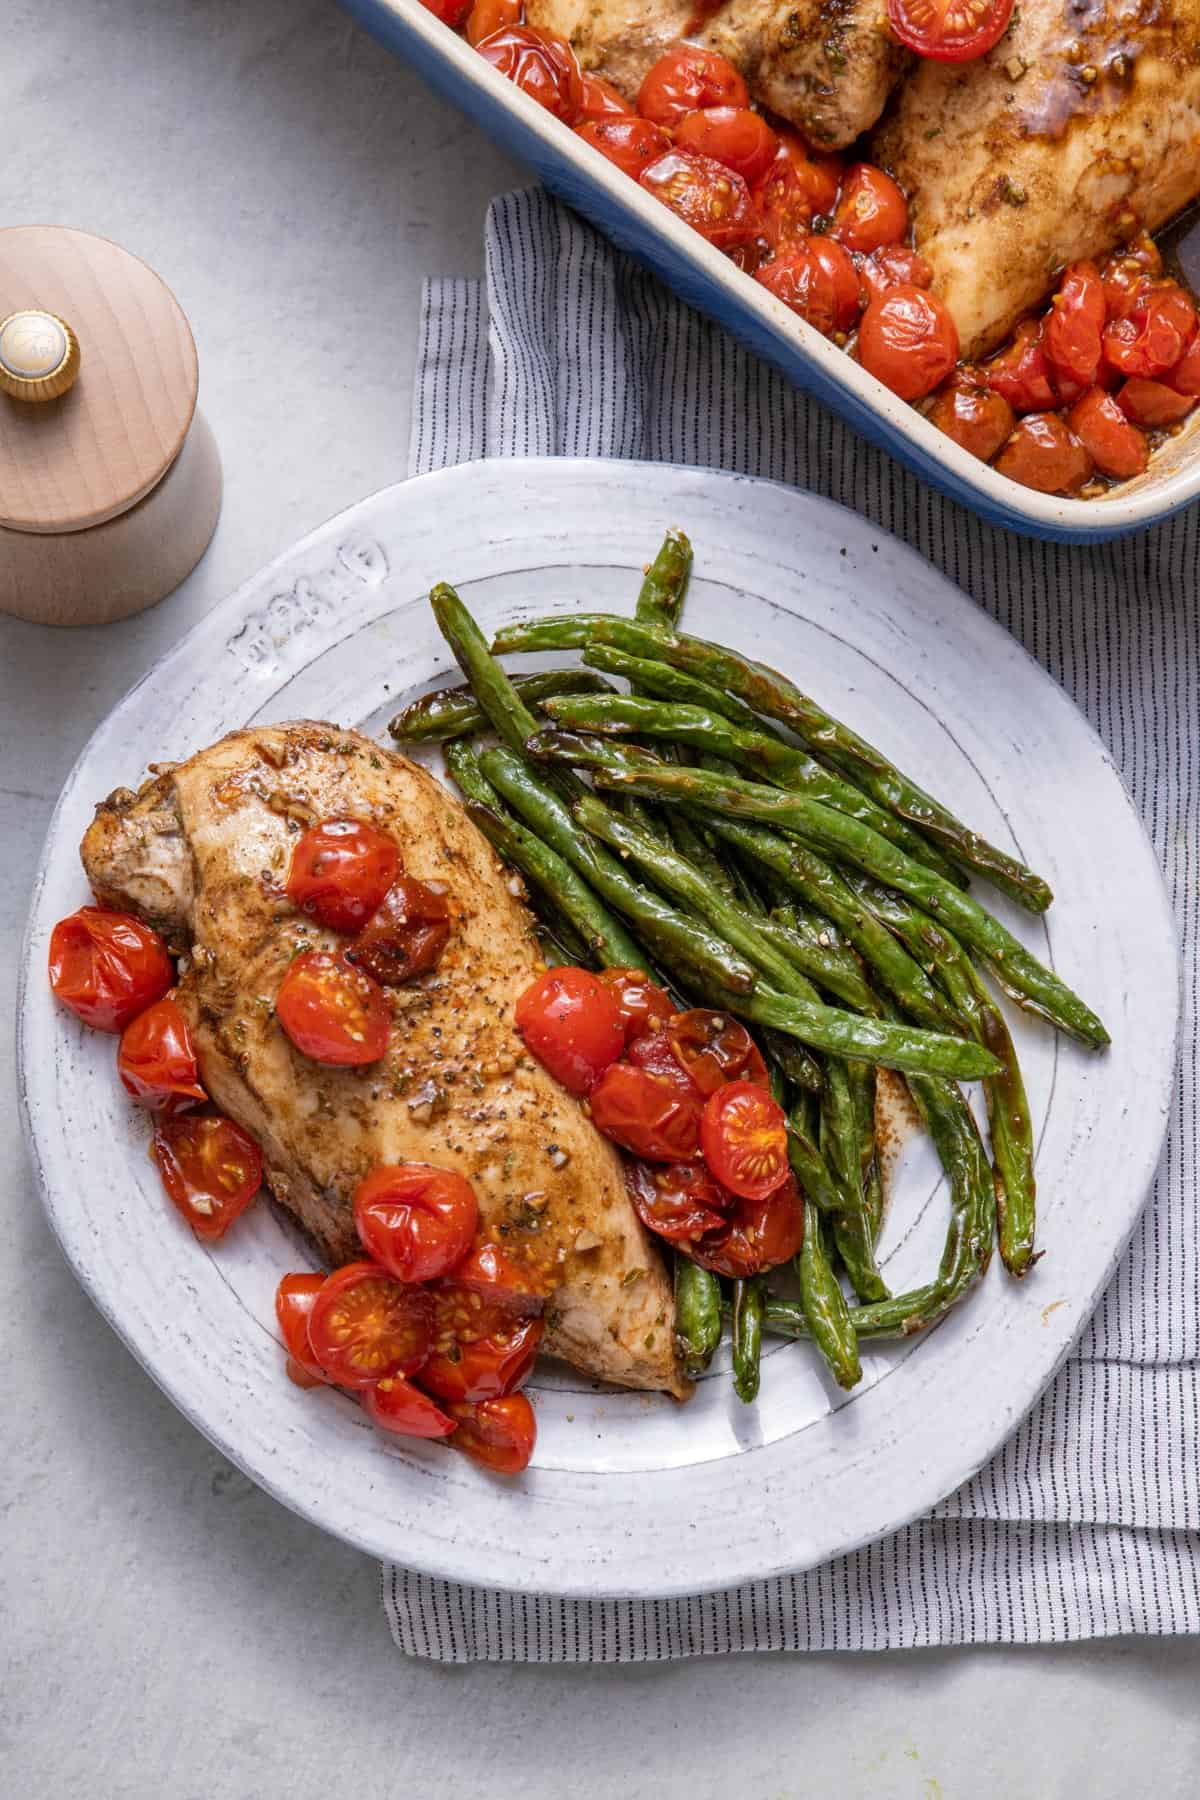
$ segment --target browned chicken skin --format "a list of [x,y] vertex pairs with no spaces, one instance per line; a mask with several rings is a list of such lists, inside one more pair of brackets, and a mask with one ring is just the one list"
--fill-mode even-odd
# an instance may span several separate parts
[[[100,806],[81,848],[87,876],[101,901],[134,911],[161,930],[188,961],[177,994],[193,1028],[203,1082],[217,1104],[258,1138],[273,1194],[297,1216],[331,1266],[360,1256],[350,1204],[356,1182],[378,1164],[421,1160],[457,1170],[473,1182],[485,1232],[547,1278],[547,1348],[598,1379],[686,1394],[674,1354],[672,1297],[668,1278],[626,1195],[620,1160],[573,1099],[525,1053],[513,1025],[514,1003],[540,967],[530,918],[489,846],[450,796],[427,771],[358,734],[317,722],[239,731],[149,781],[136,796],[124,789]],[[333,816],[357,816],[394,836],[409,875],[445,884],[453,925],[438,969],[391,992],[395,1020],[388,1052],[380,1062],[360,1069],[324,1068],[297,1052],[276,1022],[272,1003],[284,971],[299,946],[328,947],[341,941],[295,910],[281,890],[295,838],[305,825]]]

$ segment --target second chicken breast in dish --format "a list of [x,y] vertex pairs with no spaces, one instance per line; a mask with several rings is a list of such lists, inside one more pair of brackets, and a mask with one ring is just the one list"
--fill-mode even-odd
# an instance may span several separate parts
[[1011,29],[986,58],[960,65],[921,61],[900,91],[891,114],[873,137],[871,155],[894,175],[909,195],[916,245],[934,268],[935,288],[956,320],[964,358],[973,359],[997,347],[1018,320],[1042,302],[1057,270],[1075,259],[1100,256],[1143,229],[1153,231],[1200,193],[1200,0],[1021,0]]

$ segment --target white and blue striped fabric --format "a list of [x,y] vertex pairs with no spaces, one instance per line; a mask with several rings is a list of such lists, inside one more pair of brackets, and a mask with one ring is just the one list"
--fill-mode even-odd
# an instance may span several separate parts
[[912,544],[1013,632],[1077,701],[1112,751],[1163,863],[1185,949],[1184,1057],[1168,1142],[1151,1201],[1113,1283],[1070,1361],[1018,1432],[979,1476],[906,1531],[809,1573],[688,1600],[577,1603],[463,1588],[388,1567],[382,1572],[385,1607],[399,1648],[439,1660],[636,1661],[759,1649],[862,1649],[1200,1631],[1200,1214],[1197,1199],[1197,960],[1200,858],[1200,507],[1149,533],[1088,549],[1032,542],[995,530],[931,491],[744,352],[540,189],[496,200],[488,217],[486,282],[434,281],[425,293],[411,452],[413,474],[477,457],[552,454],[626,456],[722,467],[795,483],[851,506]]

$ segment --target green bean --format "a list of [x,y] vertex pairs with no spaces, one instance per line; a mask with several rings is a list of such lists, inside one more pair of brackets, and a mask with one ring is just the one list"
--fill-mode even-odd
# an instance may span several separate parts
[[674,631],[645,629],[627,620],[601,614],[577,615],[510,626],[497,635],[496,651],[578,648],[603,643],[676,666],[736,695],[757,712],[788,725],[808,748],[859,782],[875,800],[931,837],[947,855],[983,875],[1029,910],[1044,911],[1054,898],[1047,884],[1030,869],[971,830],[855,732],[830,715],[780,673],[722,647]]
[[721,991],[724,1005],[732,1005],[734,996],[749,992],[756,980],[753,967],[699,922],[684,916],[630,877],[620,862],[580,831],[565,803],[520,757],[501,747],[485,751],[480,759],[485,774],[506,801],[542,839],[576,870],[599,897],[629,920],[643,945],[674,974],[683,969],[698,977],[707,987]]
[[853,1316],[825,1251],[821,1215],[811,1198],[806,1197],[803,1243],[794,1263],[800,1291],[800,1306],[810,1334],[836,1381],[845,1390],[853,1389],[862,1376]]
[[826,1063],[820,1110],[820,1148],[839,1186],[840,1204],[832,1219],[833,1238],[857,1296],[866,1303],[887,1300],[889,1291],[878,1269],[874,1254],[874,1234],[866,1205],[859,1142],[859,1121],[847,1062],[832,1057]]
[[584,961],[597,960],[606,965],[641,967],[647,960],[637,943],[565,860],[509,814],[483,773],[477,753],[464,740],[453,740],[444,747],[447,767],[466,799],[468,814],[499,854],[553,901],[586,945]]
[[512,682],[489,651],[486,641],[468,610],[453,589],[447,583],[438,583],[431,592],[430,600],[436,621],[465,675],[483,712],[502,740],[513,751],[523,755],[525,741],[537,730],[536,721]]
[[733,1384],[737,1396],[747,1405],[757,1398],[760,1381],[760,1359],[765,1297],[763,1280],[759,1275],[734,1282],[732,1323]]
[[635,618],[643,626],[672,628],[677,622],[684,600],[692,566],[693,554],[690,542],[684,534],[675,530],[669,530],[655,560],[646,570],[636,605]]
[[[487,727],[488,720],[469,685],[444,688],[421,696],[393,718],[387,729],[394,739],[405,742],[441,742],[476,734]],[[534,705],[552,695],[570,693],[596,693],[611,691],[610,684],[600,676],[581,669],[557,669],[517,675],[511,678],[514,687],[524,703]]]
[[878,1005],[856,959],[848,953],[831,946],[822,946],[772,918],[756,918],[755,924],[762,937],[776,948],[816,985],[826,989],[854,1010],[870,1013],[878,1011]]
[[793,1172],[805,1193],[823,1213],[833,1214],[838,1211],[842,1203],[841,1195],[820,1148],[815,1124],[805,1095],[793,1106],[788,1119],[788,1141],[789,1159]]
[[807,753],[759,731],[737,726],[710,709],[662,702],[634,694],[550,696],[542,709],[565,729],[621,736],[660,738],[724,757],[787,791],[801,792],[871,826],[910,855],[958,882],[959,878],[943,856],[910,827],[835,772],[831,772]]
[[692,1380],[697,1380],[707,1367],[720,1340],[722,1328],[720,1283],[715,1275],[693,1262],[677,1250],[674,1259],[675,1332],[678,1350],[685,1374]]
[[584,649],[582,660],[590,668],[607,672],[628,680],[634,690],[668,702],[699,706],[718,713],[736,724],[772,735],[781,743],[785,742],[781,733],[741,701],[719,689],[666,663],[630,654],[606,644],[597,643]]
[[1102,1048],[1111,1041],[1104,1025],[1085,1003],[975,900],[858,821],[799,794],[784,794],[758,783],[716,776],[705,770],[676,768],[630,746],[622,751],[627,766],[620,770],[598,759],[592,748],[596,741],[550,730],[529,739],[530,754],[594,768],[598,786],[628,789],[665,800],[684,801],[774,824],[822,851],[842,859],[933,911],[1020,992],[1022,1004],[1091,1048]]
[[586,794],[572,805],[573,816],[584,829],[632,859],[658,886],[697,910],[729,944],[773,979],[775,990],[759,984],[752,993],[729,1000],[728,1007],[756,1021],[789,1033],[807,1045],[836,1055],[860,1057],[892,1067],[974,1076],[992,1069],[992,1057],[973,1043],[857,1015],[821,1004],[811,983],[758,935],[754,922],[716,892],[699,871],[637,830],[635,826]]

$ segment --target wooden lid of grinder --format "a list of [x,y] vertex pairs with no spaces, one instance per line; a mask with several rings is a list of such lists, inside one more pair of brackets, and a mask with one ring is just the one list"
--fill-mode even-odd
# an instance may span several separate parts
[[39,534],[77,533],[129,510],[160,482],[179,454],[194,416],[198,385],[197,355],[188,322],[170,290],[141,260],[107,240],[68,227],[21,226],[0,230],[0,528]]

